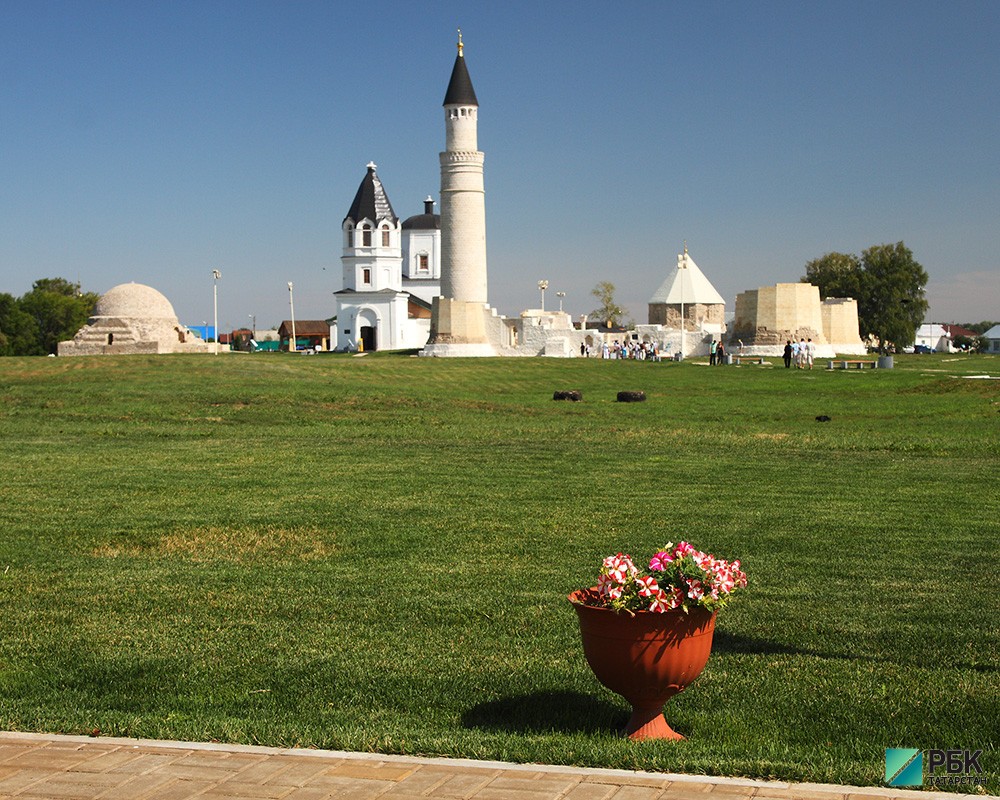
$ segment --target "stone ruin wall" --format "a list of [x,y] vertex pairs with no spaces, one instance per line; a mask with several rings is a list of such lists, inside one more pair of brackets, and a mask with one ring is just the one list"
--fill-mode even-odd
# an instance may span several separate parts
[[865,354],[867,349],[860,337],[857,301],[852,298],[826,298],[821,305],[821,312],[824,330],[827,339],[838,353],[851,354]]
[[[723,326],[725,321],[725,306],[721,304],[706,304],[696,303],[683,305],[685,329],[691,331],[698,331],[703,326]],[[657,303],[648,305],[648,323],[678,330],[681,326],[681,306],[677,304],[671,304]]]
[[817,356],[831,357],[835,354],[825,334],[818,287],[804,283],[785,283],[743,292],[737,296],[734,322],[729,339],[731,346],[742,340],[744,352],[754,355],[781,356],[786,340],[811,339],[816,344]]

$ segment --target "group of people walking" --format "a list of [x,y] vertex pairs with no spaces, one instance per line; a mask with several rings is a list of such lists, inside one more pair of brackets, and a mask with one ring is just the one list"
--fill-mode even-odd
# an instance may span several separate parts
[[[625,360],[623,359],[661,361],[661,351],[657,342],[647,342],[629,341],[621,342],[614,340],[611,344],[603,342],[600,348],[600,358],[605,359]],[[581,343],[581,356],[591,357],[591,346],[585,343]]]
[[800,339],[797,343],[787,339],[783,354],[783,359],[786,368],[791,368],[793,361],[797,369],[812,369],[813,367],[815,352],[815,345],[810,337],[808,340]]

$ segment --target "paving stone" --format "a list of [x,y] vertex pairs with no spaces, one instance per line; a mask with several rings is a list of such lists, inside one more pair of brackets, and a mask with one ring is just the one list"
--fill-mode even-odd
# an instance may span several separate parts
[[51,776],[53,771],[42,768],[18,768],[5,777],[0,777],[0,794],[13,794],[25,787]]
[[425,796],[433,796],[432,790],[443,783],[450,777],[455,774],[455,770],[449,769],[439,769],[435,767],[419,766],[421,767],[401,780],[391,791],[399,794],[407,793]]
[[199,796],[198,800],[220,799],[231,800],[235,798],[239,800],[279,800],[287,796],[292,789],[286,786],[265,786],[258,783],[243,783],[232,781],[217,785],[204,794]]
[[73,797],[82,800],[91,800],[120,783],[120,778],[96,773],[81,774],[67,773],[58,773],[48,778],[35,783],[21,791],[18,797],[35,797],[56,800],[68,800]]
[[6,761],[4,766],[41,767],[48,769],[68,769],[86,760],[87,756],[82,751],[63,748],[54,749],[50,748],[33,748]]
[[559,800],[559,794],[544,790],[518,789],[503,789],[487,786],[472,795],[470,800]]
[[[667,776],[645,775],[598,775],[587,775],[587,781],[594,783],[606,783],[627,786],[647,787],[664,789],[672,784]],[[703,787],[699,790],[703,793],[707,792],[705,785],[700,783],[678,784],[688,787]]]
[[305,787],[307,788],[298,788],[292,789],[290,793],[285,796],[282,800],[330,800],[333,796],[329,791]]
[[471,770],[453,773],[439,786],[434,790],[433,798],[468,798],[473,797],[475,793],[489,784],[489,783],[501,773],[487,771]]
[[592,783],[586,780],[571,788],[561,800],[609,800],[618,789],[615,785]]
[[612,796],[612,800],[660,800],[664,795],[663,787],[658,787],[639,785],[629,785],[627,786],[621,786]]
[[174,782],[173,778],[168,775],[154,773],[143,775],[130,775],[115,773],[121,780],[118,784],[99,795],[99,800],[145,800],[151,792]]
[[[671,784],[663,788],[662,796],[663,800],[709,800],[710,796],[704,784],[698,783],[691,783],[679,781]],[[615,794],[615,800],[619,799]],[[735,798],[730,798],[730,800],[735,800]]]
[[729,798],[749,797],[755,795],[756,787],[752,785],[745,785],[730,783],[707,783],[707,789],[714,798],[720,798],[720,800],[729,800]]
[[113,768],[109,771],[130,774],[142,774],[163,768],[177,760],[177,756],[160,752],[154,753],[136,751],[135,758]]
[[282,785],[292,787],[302,787],[314,777],[331,769],[333,765],[323,759],[290,759],[291,763],[289,767],[265,781],[268,785]]
[[227,769],[223,765],[191,764],[183,761],[171,763],[165,770],[174,777],[185,780],[196,780],[211,783],[218,783],[226,780],[233,776],[233,772]]
[[206,790],[211,788],[211,784],[200,781],[192,781],[181,780],[171,782],[153,790],[148,794],[142,797],[142,800],[190,800],[201,795]]
[[383,762],[367,762],[359,761],[351,762],[347,761],[340,764],[329,770],[328,774],[340,776],[389,781],[398,781],[402,780],[416,771],[419,765],[388,765]]
[[[276,778],[292,768],[293,763],[291,759],[283,758],[265,758],[257,762],[245,767],[233,775],[229,780],[244,783],[264,783]],[[275,781],[275,785],[280,785],[279,781]]]
[[502,774],[495,778],[485,789],[492,791],[510,791],[512,796],[519,796],[518,792],[544,793],[548,796],[555,797],[561,796],[580,781],[576,776],[535,773],[537,775],[526,778],[520,773],[513,774]]
[[128,750],[118,749],[110,751],[98,753],[73,767],[72,772],[105,772],[114,770],[139,758],[139,754]]

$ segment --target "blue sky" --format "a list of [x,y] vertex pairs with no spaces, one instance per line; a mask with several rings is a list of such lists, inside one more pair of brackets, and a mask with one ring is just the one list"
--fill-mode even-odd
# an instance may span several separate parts
[[593,309],[592,287],[607,279],[638,320],[686,241],[692,256],[725,299],[730,315],[739,291],[802,277],[806,261],[832,251],[859,253],[870,245],[904,240],[931,276],[927,289],[933,321],[1000,319],[1000,3],[991,2],[450,2],[358,4],[337,2],[0,0],[0,291],[22,295],[38,277],[66,277],[97,293],[131,280],[163,291],[187,325],[212,319],[212,268],[219,268],[219,326],[272,325],[289,316],[287,281],[294,281],[297,319],[330,317],[341,278],[340,225],[371,159],[399,216],[421,213],[423,197],[439,193],[438,153],[445,143],[442,102],[455,53],[456,27],[463,29],[468,67],[479,99],[479,141],[485,160],[490,302],[507,315],[538,304],[537,280],[549,279],[548,307],[565,290],[565,308],[576,315]]

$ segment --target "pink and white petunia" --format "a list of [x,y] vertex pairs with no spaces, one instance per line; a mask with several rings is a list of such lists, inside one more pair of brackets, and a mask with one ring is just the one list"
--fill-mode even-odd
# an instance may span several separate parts
[[676,607],[672,604],[673,596],[661,590],[657,590],[652,596],[650,600],[649,610],[653,612],[664,613]]
[[623,582],[637,574],[637,570],[634,565],[630,557],[619,552],[617,555],[606,558],[603,563],[603,572],[619,582]]

